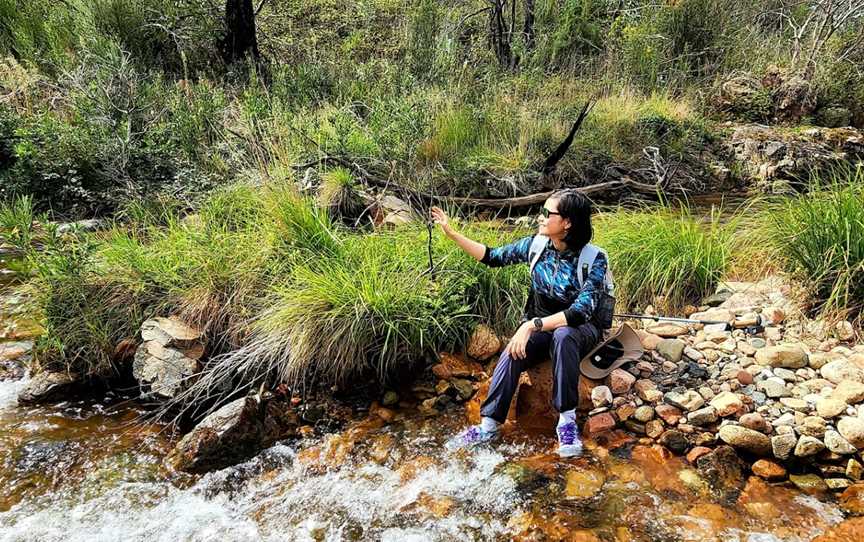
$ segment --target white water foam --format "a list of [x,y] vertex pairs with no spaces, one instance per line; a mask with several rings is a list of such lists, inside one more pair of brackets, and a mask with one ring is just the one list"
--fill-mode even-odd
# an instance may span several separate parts
[[17,407],[17,398],[18,394],[26,385],[29,381],[29,377],[25,377],[18,380],[12,380],[0,381],[0,410],[3,410]]

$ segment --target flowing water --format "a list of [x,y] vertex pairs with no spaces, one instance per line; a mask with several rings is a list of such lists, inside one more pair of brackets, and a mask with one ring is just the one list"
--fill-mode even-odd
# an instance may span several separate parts
[[578,460],[561,461],[549,453],[555,444],[550,436],[512,431],[498,445],[468,453],[443,451],[443,440],[464,422],[456,412],[431,419],[402,415],[389,425],[372,418],[355,423],[342,433],[278,444],[246,463],[202,476],[178,475],[165,470],[160,461],[173,443],[159,425],[137,422],[140,412],[120,398],[42,407],[21,407],[14,400],[22,381],[0,382],[0,541],[229,540],[559,540],[731,540],[753,542],[808,540],[843,518],[833,505],[790,489],[752,481],[739,498],[715,492],[680,458],[667,457],[656,449],[629,445],[611,450],[592,445],[590,454]]
[[[713,488],[681,458],[667,456],[660,449],[636,445],[622,433],[613,433],[601,444],[589,442],[589,454],[577,460],[559,460],[552,452],[555,442],[549,431],[537,433],[517,428],[508,431],[501,443],[469,453],[444,451],[442,443],[466,422],[459,410],[430,419],[411,412],[399,412],[389,425],[375,417],[353,422],[343,432],[277,444],[246,463],[202,476],[172,473],[161,462],[174,443],[164,426],[141,421],[142,410],[127,398],[113,394],[103,398],[34,407],[17,405],[16,394],[26,382],[20,371],[0,372],[0,541],[135,541],[380,540],[384,541],[471,540],[677,541],[712,540],[758,542],[809,540],[844,518],[827,496],[809,496],[788,487],[772,486],[755,479],[725,490]],[[20,312],[22,298],[15,291],[0,292],[0,340],[24,340],[39,329]]]

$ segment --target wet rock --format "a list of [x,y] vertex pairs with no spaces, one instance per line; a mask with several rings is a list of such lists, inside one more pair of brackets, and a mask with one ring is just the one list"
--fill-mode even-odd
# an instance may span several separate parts
[[225,467],[247,459],[276,440],[296,433],[297,419],[285,405],[279,405],[272,401],[267,404],[260,404],[256,397],[250,396],[233,401],[225,405],[205,418],[189,433],[182,438],[166,459],[167,464],[175,469],[188,472],[201,473]]
[[692,411],[700,408],[706,403],[699,393],[693,390],[676,391],[674,390],[664,394],[663,398],[665,402],[684,411]]
[[676,454],[683,454],[689,446],[689,443],[685,435],[680,431],[671,429],[663,432],[658,439],[658,442]]
[[624,370],[620,369],[614,369],[609,375],[606,380],[606,384],[614,395],[622,395],[628,393],[636,381],[636,377]]
[[825,449],[824,443],[818,439],[804,434],[798,441],[793,454],[797,457],[807,457],[815,455]]
[[686,458],[691,464],[696,464],[699,458],[712,452],[712,449],[705,446],[696,446],[687,453]]
[[399,395],[394,391],[390,390],[384,393],[382,400],[382,405],[387,406],[392,406],[398,404],[399,400],[400,400]]
[[850,486],[841,494],[838,500],[843,511],[852,516],[864,516],[864,483],[859,483]]
[[567,472],[564,493],[568,499],[587,499],[592,497],[598,493],[605,483],[606,479],[605,475],[599,470],[589,468],[587,469],[574,469]]
[[843,438],[858,450],[864,449],[864,418],[845,417],[840,419],[837,425],[837,430]]
[[766,459],[760,459],[753,464],[751,468],[754,474],[768,481],[777,481],[785,479],[787,474],[786,469],[777,463]]
[[79,375],[72,373],[50,372],[42,372],[33,377],[18,394],[17,400],[19,404],[36,404],[60,401],[67,399],[80,393],[84,387]]
[[474,392],[473,383],[469,380],[457,378],[454,378],[451,383],[456,393],[456,398],[461,401],[467,401],[473,396]]
[[484,324],[480,324],[474,330],[468,342],[467,353],[469,356],[479,361],[486,361],[500,351],[502,347],[501,340],[490,327]]
[[667,360],[676,363],[681,360],[686,344],[681,339],[663,339],[657,346],[657,352]]
[[764,366],[787,368],[791,368],[795,369],[806,366],[808,362],[808,355],[799,345],[784,344],[782,345],[772,346],[763,348],[757,351],[755,357],[757,363]]
[[852,542],[860,539],[860,533],[864,531],[864,518],[860,517],[854,517],[841,522],[835,525],[819,536],[814,538],[812,542]]
[[726,425],[721,427],[718,433],[718,437],[726,443],[737,449],[743,450],[758,455],[765,456],[770,454],[772,449],[771,439],[764,434],[741,426],[731,425]]
[[513,480],[519,490],[523,492],[534,491],[548,483],[551,479],[543,472],[534,468],[530,465],[517,462],[507,462],[501,469],[501,473]]
[[828,488],[823,479],[819,476],[815,474],[803,474],[799,475],[793,474],[789,474],[789,480],[800,490],[809,494],[818,494],[826,492]]
[[725,494],[736,493],[740,490],[745,478],[746,466],[731,447],[721,445],[711,452],[700,457],[696,460],[697,470],[706,480],[714,490]]
[[832,452],[841,455],[855,454],[856,450],[851,444],[836,431],[832,430],[826,430],[824,441],[827,448]]
[[447,353],[439,353],[439,363],[432,367],[433,374],[440,379],[449,380],[453,378],[468,378],[476,380],[485,378],[485,374],[481,365],[474,361],[465,359],[455,355]]
[[864,383],[864,370],[848,360],[844,359],[839,359],[828,363],[821,367],[820,371],[823,377],[835,384],[838,384],[845,380],[853,381],[860,383]]

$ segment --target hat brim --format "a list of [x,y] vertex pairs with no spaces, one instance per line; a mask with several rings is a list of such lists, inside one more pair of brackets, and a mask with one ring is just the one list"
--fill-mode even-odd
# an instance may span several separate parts
[[[640,340],[638,336],[635,332],[628,324],[624,323],[620,327],[613,331],[603,340],[594,347],[580,362],[580,371],[587,378],[594,380],[599,380],[604,378],[610,374],[614,369],[618,368],[627,363],[640,359],[644,351]],[[608,367],[604,368],[598,367],[593,360],[594,354],[610,342],[617,339],[621,343],[623,352],[621,356],[614,360]]]

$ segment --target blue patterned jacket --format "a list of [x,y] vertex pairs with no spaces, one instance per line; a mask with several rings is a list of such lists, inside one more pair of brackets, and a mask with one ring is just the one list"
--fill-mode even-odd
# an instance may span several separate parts
[[[568,326],[575,327],[591,320],[599,301],[599,294],[604,291],[604,279],[608,264],[604,253],[599,253],[590,269],[584,284],[580,291],[577,272],[577,264],[579,253],[569,250],[558,252],[550,240],[541,254],[531,276],[531,288],[525,310],[525,318],[543,317],[563,311],[567,320]],[[521,263],[529,263],[529,249],[534,236],[528,236],[506,245],[496,248],[487,247],[481,262],[491,267],[498,267]]]

